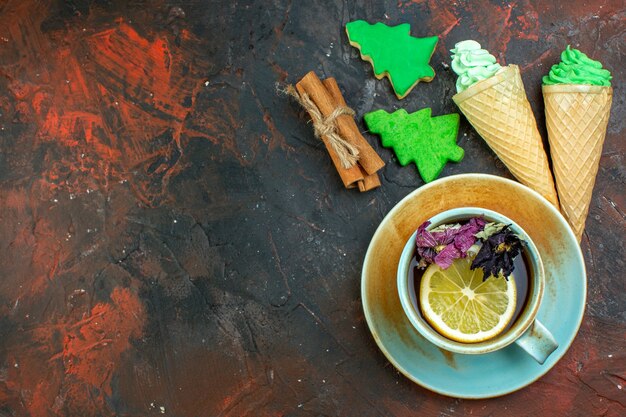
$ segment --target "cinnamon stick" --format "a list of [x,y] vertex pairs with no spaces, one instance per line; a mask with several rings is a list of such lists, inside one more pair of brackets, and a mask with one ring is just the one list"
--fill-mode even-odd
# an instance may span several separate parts
[[[346,140],[359,148],[359,163],[368,174],[373,174],[380,169],[385,166],[385,162],[380,157],[365,138],[361,135],[361,131],[352,117],[345,117],[353,136],[346,136]],[[348,106],[342,95],[336,80],[331,77],[326,79],[322,82],[332,97],[339,106]],[[355,141],[351,142],[353,138]]]
[[[363,176],[363,179],[358,181],[358,187],[361,193],[381,186],[381,184],[377,172],[369,174],[361,167],[361,172]],[[335,106],[339,105],[342,106],[347,106],[347,105],[340,90],[335,78],[330,77],[323,80],[322,83],[327,89],[334,101]],[[350,118],[350,123],[354,131],[360,131],[353,118]],[[361,148],[358,149],[361,151],[361,156],[358,162],[362,166],[364,156]],[[373,150],[367,142],[367,148]],[[376,157],[380,159],[376,153],[374,152]],[[374,159],[370,159],[371,162]]]
[[[345,140],[358,148],[360,153],[359,162],[367,174],[373,174],[385,165],[382,160],[361,134],[353,118],[347,115],[337,117],[336,122],[339,133]],[[325,117],[329,117],[336,107],[334,98],[329,89],[335,90],[334,96],[341,97],[341,105],[345,106],[345,102],[334,79],[327,83],[326,87],[312,70],[302,78],[296,85],[299,91],[304,91],[311,99]]]
[[381,186],[381,182],[377,173],[372,173],[374,174],[367,175],[361,167],[362,172],[364,176],[363,180],[358,181],[357,184],[360,192],[364,192]]
[[[364,175],[356,164],[349,168],[344,168],[337,154],[329,142],[329,140],[326,136],[322,135],[322,140],[341,179],[345,188],[352,188],[356,187],[358,182],[362,182],[364,179]],[[296,88],[299,94],[307,93],[299,82],[296,86]]]

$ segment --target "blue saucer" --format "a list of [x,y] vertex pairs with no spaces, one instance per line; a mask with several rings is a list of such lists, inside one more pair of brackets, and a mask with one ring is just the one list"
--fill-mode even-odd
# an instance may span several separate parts
[[[362,302],[367,323],[378,346],[392,364],[407,377],[425,388],[444,395],[460,398],[491,398],[511,393],[532,383],[548,372],[565,353],[573,341],[582,321],[586,297],[586,275],[583,258],[577,240],[562,215],[546,200],[537,193],[518,183],[504,178],[482,174],[464,174],[440,179],[415,190],[396,205],[383,220],[372,238],[364,262],[362,274]],[[544,297],[537,317],[551,332],[559,344],[558,348],[541,366],[515,344],[492,353],[479,355],[454,354],[440,349],[426,340],[412,326],[401,307],[396,282],[396,271],[401,252],[408,238],[423,221],[444,210],[466,206],[481,207],[498,211],[519,224],[531,237],[542,257],[546,274],[546,284]]]

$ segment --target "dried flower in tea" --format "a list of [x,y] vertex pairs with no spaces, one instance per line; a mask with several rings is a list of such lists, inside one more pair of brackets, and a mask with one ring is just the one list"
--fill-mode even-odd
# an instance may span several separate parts
[[[514,258],[520,254],[523,240],[510,229],[510,225],[493,222],[487,223],[483,217],[474,217],[461,224],[444,224],[429,230],[430,222],[425,222],[418,228],[415,240],[417,256],[419,262],[418,267],[423,268],[430,264],[436,264],[443,269],[447,269],[455,259],[466,257],[470,251],[477,254],[471,263],[471,269],[482,268],[484,272],[484,278],[503,276],[508,280],[508,276],[514,271]],[[477,249],[472,249],[474,245]]]
[[475,235],[483,229],[486,223],[484,219],[480,217],[471,218],[466,224],[441,225],[429,231],[427,228],[431,223],[427,221],[418,228],[416,236],[416,247],[420,260],[419,267],[424,267],[428,264],[435,263],[442,268],[445,269],[449,267],[455,259],[466,257],[469,249],[475,244],[477,239]]
[[508,277],[513,272],[514,266],[513,260],[521,253],[522,241],[519,236],[510,229],[510,225],[506,225],[499,231],[490,235],[487,239],[483,240],[481,248],[472,262],[471,269],[481,267],[484,271],[484,279],[493,276],[498,277],[501,273],[508,281]]

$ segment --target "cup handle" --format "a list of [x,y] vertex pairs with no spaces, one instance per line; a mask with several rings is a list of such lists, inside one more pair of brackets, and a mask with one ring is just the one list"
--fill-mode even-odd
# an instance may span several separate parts
[[550,354],[558,348],[558,344],[551,333],[537,320],[535,320],[522,336],[517,339],[515,343],[517,344],[536,360],[539,364],[543,364]]

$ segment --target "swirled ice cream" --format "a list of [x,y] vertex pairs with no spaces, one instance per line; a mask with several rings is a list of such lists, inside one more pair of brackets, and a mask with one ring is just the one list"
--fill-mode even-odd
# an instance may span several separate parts
[[481,48],[480,44],[473,40],[466,40],[456,44],[454,49],[451,50],[452,54],[452,60],[451,65],[452,69],[458,76],[456,84],[457,92],[462,92],[477,82],[484,79],[489,78],[501,69],[501,66],[496,62],[496,58],[486,50]]
[[566,84],[582,84],[602,86],[611,86],[610,81],[612,77],[609,71],[603,68],[601,63],[590,58],[584,53],[576,49],[572,48],[568,45],[561,55],[561,62],[557,64],[553,65],[548,75],[543,77],[543,85]]

